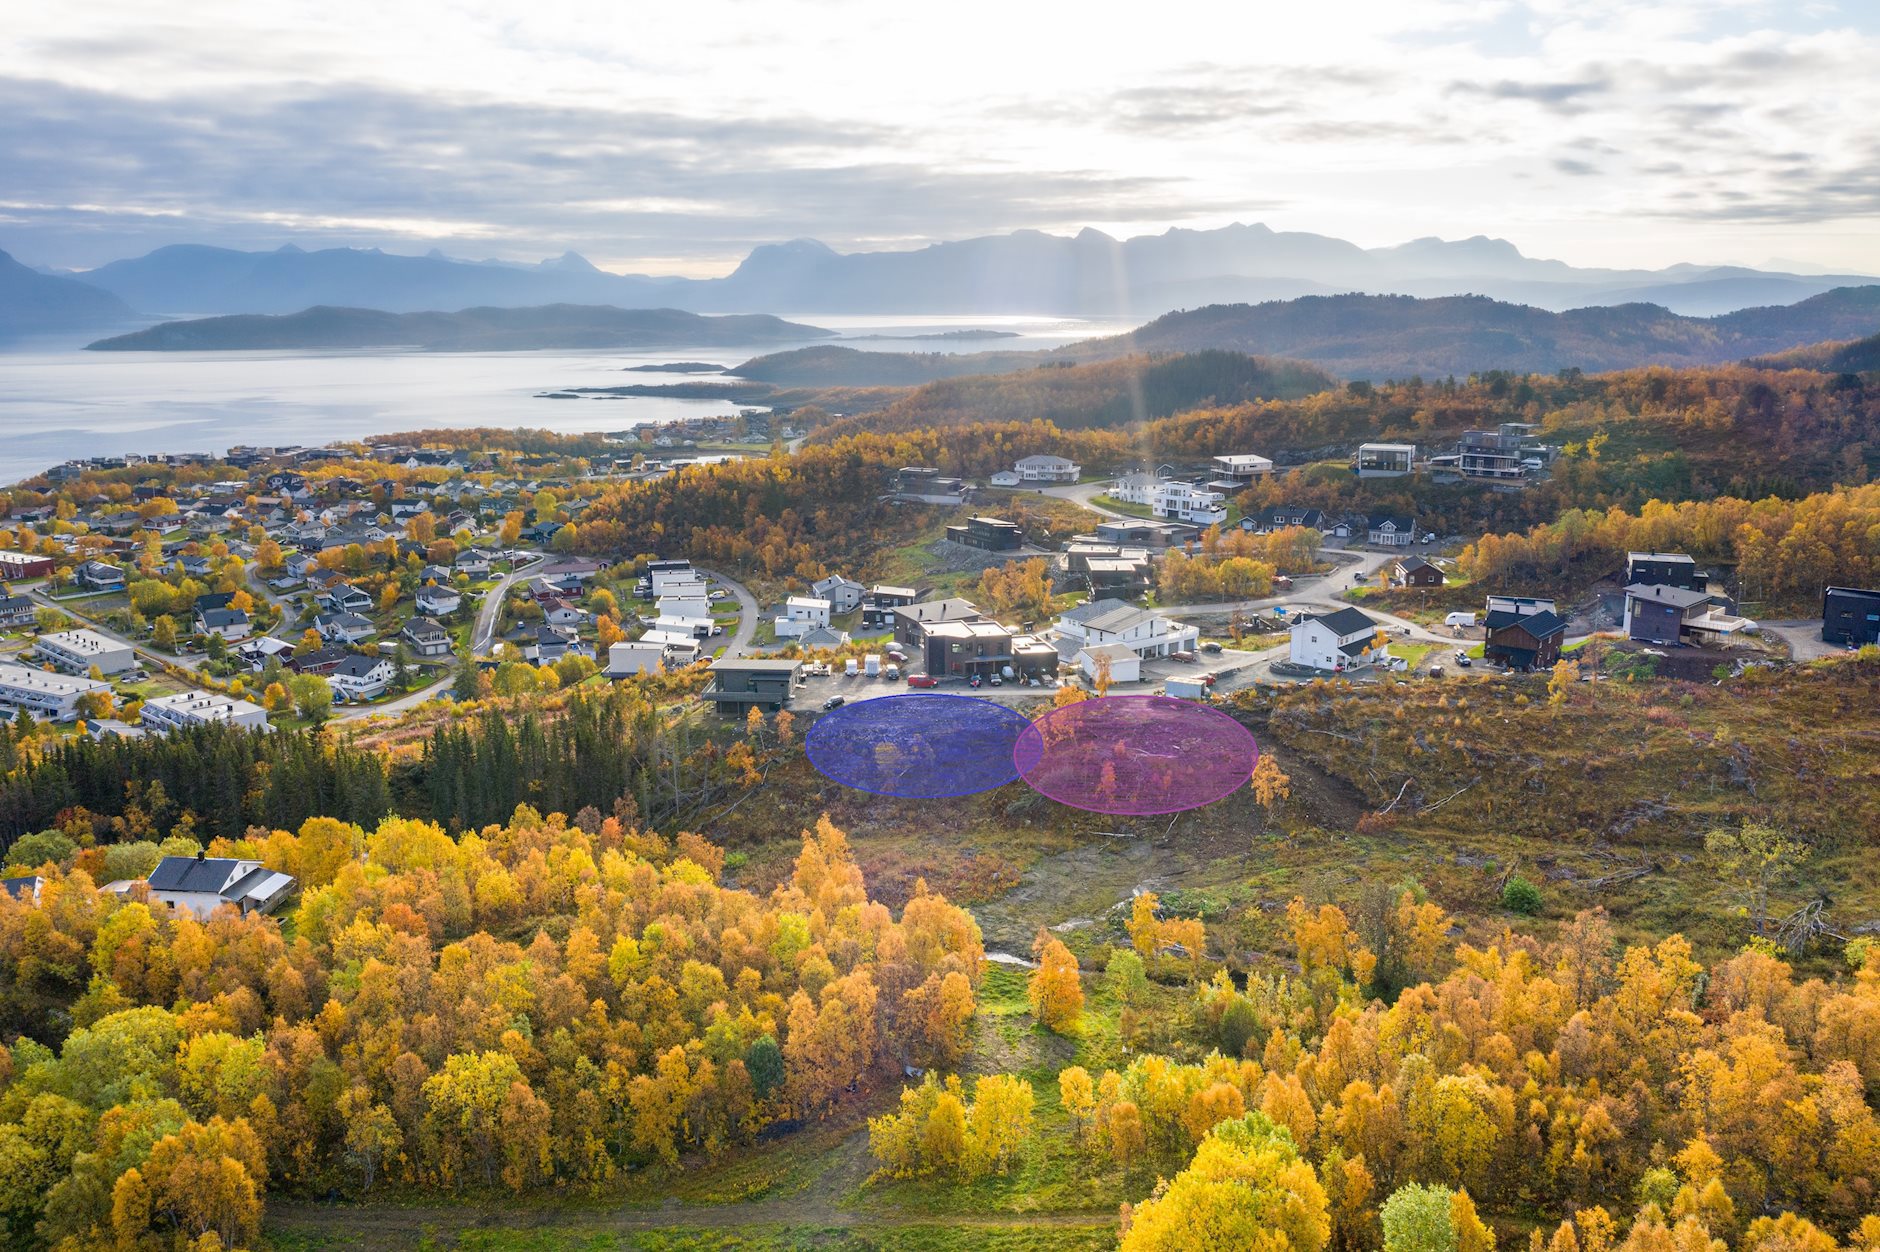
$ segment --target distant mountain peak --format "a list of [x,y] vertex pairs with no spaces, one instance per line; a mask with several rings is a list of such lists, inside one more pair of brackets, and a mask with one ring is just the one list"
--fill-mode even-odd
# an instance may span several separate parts
[[599,269],[579,253],[570,250],[565,252],[558,257],[545,259],[538,264],[540,268],[553,271],[575,273],[600,273]]
[[305,250],[292,242],[281,244],[275,251],[277,255],[305,255]]

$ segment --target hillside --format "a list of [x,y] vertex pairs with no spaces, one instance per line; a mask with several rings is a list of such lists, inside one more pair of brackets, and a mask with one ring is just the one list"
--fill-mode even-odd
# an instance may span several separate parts
[[1880,333],[1860,340],[1824,342],[1748,360],[1746,364],[1756,368],[1807,369],[1828,373],[1859,373],[1880,371]]
[[1690,366],[1718,364],[1825,340],[1856,337],[1880,329],[1880,287],[1840,288],[1791,305],[1746,309],[1709,319],[1685,317],[1650,304],[1582,308],[1559,313],[1472,296],[1419,300],[1408,297],[1344,295],[1251,305],[1222,305],[1168,314],[1129,334],[1080,344],[1064,351],[1084,358],[1128,351],[1167,352],[1218,348],[1306,359],[1350,378],[1462,375],[1490,370],[1545,373],[1571,368],[1594,372],[1654,365]]
[[941,379],[970,375],[1007,373],[1030,369],[1045,363],[1044,353],[1013,351],[951,354],[935,353],[874,352],[830,344],[773,353],[744,362],[732,371],[741,377],[786,386],[916,386]]
[[623,348],[737,345],[818,338],[831,332],[765,315],[703,316],[672,309],[626,310],[605,306],[550,305],[533,308],[475,308],[456,313],[432,312],[400,314],[368,309],[317,307],[282,316],[248,314],[170,322],[91,343],[88,349],[106,351],[152,351],[417,347],[432,351],[519,350],[550,348]]
[[114,296],[72,279],[38,273],[19,263],[6,252],[0,252],[0,336],[47,331],[98,328],[131,321],[136,317],[131,308]]

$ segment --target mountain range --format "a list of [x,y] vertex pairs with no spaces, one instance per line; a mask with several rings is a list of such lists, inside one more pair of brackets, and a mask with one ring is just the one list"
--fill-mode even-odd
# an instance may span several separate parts
[[[1211,230],[1178,229],[1120,240],[1093,229],[1064,237],[1031,230],[936,244],[915,250],[843,253],[809,239],[757,247],[727,276],[702,279],[609,273],[570,253],[533,265],[343,248],[249,252],[199,245],[176,245],[60,277],[101,289],[144,315],[170,317],[244,313],[285,314],[320,305],[399,312],[575,304],[670,308],[703,313],[788,311],[797,314],[1027,314],[1150,317],[1176,309],[1353,292],[1431,297],[1474,293],[1554,311],[1587,306],[1650,302],[1688,316],[1711,316],[1743,307],[1791,303],[1836,287],[1880,283],[1880,278],[1856,274],[1812,275],[1726,266],[1674,265],[1657,270],[1586,268],[1526,256],[1509,241],[1480,236],[1453,241],[1430,238],[1370,249],[1334,237],[1237,224]],[[32,294],[0,293],[14,320],[32,320]]]
[[25,266],[6,253],[0,251],[0,337],[48,331],[87,329],[136,322],[136,313],[117,296],[71,278],[43,274]]
[[1649,304],[1583,308],[1561,313],[1474,296],[1426,299],[1398,296],[1343,295],[1241,305],[1221,305],[1167,314],[1127,334],[1091,339],[1042,353],[1000,351],[952,355],[865,352],[832,344],[774,353],[734,367],[737,375],[792,387],[908,385],[976,374],[1010,373],[1043,365],[1219,350],[1307,361],[1342,377],[1357,379],[1458,376],[1490,370],[1551,373],[1571,367],[1593,372],[1652,365],[1703,367],[1784,352],[1829,340],[1843,341],[1880,331],[1880,285],[1841,288],[1789,305],[1744,309],[1712,318],[1689,318]]
[[559,304],[525,308],[478,307],[456,312],[389,313],[380,310],[318,306],[288,315],[243,314],[167,322],[89,344],[91,350],[114,351],[407,348],[435,351],[508,351],[554,349],[746,346],[824,338],[834,332],[762,314],[707,316],[671,309],[637,309]]

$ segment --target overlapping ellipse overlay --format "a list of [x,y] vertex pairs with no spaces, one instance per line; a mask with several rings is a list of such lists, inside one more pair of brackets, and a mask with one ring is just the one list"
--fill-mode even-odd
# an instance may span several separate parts
[[1044,796],[1072,807],[1115,815],[1154,815],[1197,808],[1223,798],[1247,784],[1258,758],[1258,747],[1249,731],[1227,714],[1190,701],[1148,695],[1093,698],[1052,711],[1024,728],[1013,751],[1018,775]]
[[1019,735],[1031,724],[1021,713],[994,702],[968,696],[911,693],[857,701],[820,717],[805,739],[805,750],[812,765],[831,780],[866,792],[904,798],[941,798],[973,795],[1017,780],[1014,751]]

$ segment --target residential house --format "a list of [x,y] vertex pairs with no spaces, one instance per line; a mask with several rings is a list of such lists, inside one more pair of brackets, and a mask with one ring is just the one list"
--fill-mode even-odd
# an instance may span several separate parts
[[343,646],[331,644],[310,652],[294,654],[287,662],[287,668],[296,673],[307,673],[323,676],[331,674],[341,663],[355,654]]
[[325,675],[337,698],[356,701],[370,700],[384,693],[394,674],[394,667],[390,659],[382,656],[371,656],[350,653]]
[[449,655],[452,649],[451,636],[440,623],[428,617],[420,616],[411,619],[401,629],[400,638],[413,654],[422,658],[435,658]]
[[1256,513],[1243,516],[1239,524],[1242,530],[1267,533],[1293,527],[1306,527],[1323,532],[1328,529],[1328,517],[1319,509],[1294,506],[1272,506]]
[[1149,501],[1151,510],[1155,517],[1186,522],[1204,527],[1224,523],[1227,518],[1224,493],[1181,480],[1169,480],[1159,484]]
[[965,504],[973,489],[959,478],[942,476],[938,467],[901,467],[892,479],[890,489],[895,498],[903,501],[955,505]]
[[1416,542],[1416,529],[1414,518],[1397,515],[1371,518],[1369,523],[1368,538],[1370,543],[1381,546],[1404,546]]
[[79,565],[75,571],[75,579],[80,585],[96,591],[122,591],[126,586],[126,576],[124,570],[120,567],[96,560],[88,560]]
[[25,875],[8,877],[0,880],[0,890],[13,899],[37,905],[40,901],[45,879],[37,875]]
[[832,605],[829,600],[817,597],[790,596],[785,603],[785,613],[774,619],[775,634],[780,638],[793,638],[816,628],[830,626]]
[[795,677],[801,667],[801,662],[786,659],[744,658],[721,658],[711,663],[709,684],[699,697],[713,704],[723,713],[742,717],[751,706],[779,713],[789,704]]
[[321,637],[329,642],[352,644],[363,641],[376,633],[376,628],[372,621],[356,613],[323,613],[315,617],[313,627]]
[[254,703],[213,692],[192,690],[165,696],[152,697],[143,703],[141,717],[142,726],[149,732],[164,733],[174,729],[215,724],[222,724],[265,731],[271,729],[266,710]]
[[542,603],[545,621],[557,627],[576,628],[587,622],[589,616],[587,612],[561,599],[550,599]]
[[1440,568],[1421,557],[1412,555],[1400,558],[1390,564],[1387,574],[1392,587],[1438,587],[1446,584],[1446,576]]
[[1341,672],[1383,662],[1388,656],[1387,640],[1376,621],[1358,609],[1347,607],[1329,613],[1301,618],[1290,627],[1289,660],[1295,665],[1328,672]]
[[462,605],[462,595],[453,587],[436,584],[420,587],[415,596],[415,606],[420,614],[430,617],[446,617],[456,612]]
[[864,628],[891,628],[894,623],[894,610],[914,603],[918,597],[917,589],[912,588],[878,584],[868,590],[862,602],[862,624]]
[[987,516],[972,516],[962,525],[948,525],[944,535],[950,541],[989,551],[1015,551],[1023,545],[1024,538],[1022,529],[1012,522]]
[[1880,590],[1832,586],[1824,589],[1821,638],[1825,642],[1854,646],[1880,643]]
[[33,625],[36,620],[37,604],[28,597],[0,594],[0,628],[13,628]]
[[1486,636],[1484,654],[1486,659],[1519,670],[1551,667],[1558,661],[1566,627],[1566,621],[1557,614],[1553,599],[1491,595],[1486,598],[1484,621]]
[[936,625],[959,621],[983,621],[988,619],[975,605],[964,599],[950,598],[941,600],[907,604],[895,607],[891,611],[895,640],[910,650],[924,650],[928,632]]
[[286,576],[297,581],[306,579],[317,566],[315,558],[304,552],[295,552],[284,557],[283,568]]
[[812,629],[797,637],[795,642],[801,647],[807,649],[833,649],[847,646],[852,640],[849,633],[830,626],[823,626]]
[[1022,482],[1021,478],[1016,470],[1003,470],[992,473],[988,481],[991,486],[997,488],[1018,488]]
[[662,643],[637,640],[610,644],[607,664],[604,671],[607,677],[615,679],[660,673],[664,665],[666,649]]
[[472,552],[459,555],[452,565],[453,572],[469,577],[473,581],[485,580],[492,576],[492,567],[488,558],[480,553]]
[[1540,443],[1533,435],[1539,428],[1534,423],[1500,423],[1496,430],[1472,430],[1464,432],[1458,442],[1456,454],[1431,459],[1432,469],[1452,470],[1462,478],[1489,482],[1506,487],[1521,487],[1544,470],[1558,452],[1558,448]]
[[1198,540],[1201,532],[1200,527],[1192,524],[1163,520],[1127,520],[1113,519],[1097,523],[1094,536],[1097,541],[1124,546],[1141,547],[1157,551],[1175,547],[1184,547]]
[[858,582],[840,575],[831,575],[811,583],[811,591],[814,596],[829,601],[833,614],[846,614],[859,608],[866,593],[866,588]]
[[1410,474],[1413,470],[1417,449],[1415,444],[1389,443],[1362,443],[1352,457],[1351,468],[1359,479],[1399,477]]
[[1194,651],[1200,641],[1198,628],[1116,599],[1105,599],[1080,605],[1061,615],[1053,629],[1061,655],[1074,655],[1078,651],[1110,644],[1125,646],[1141,660]]
[[1636,584],[1669,586],[1692,591],[1707,591],[1709,583],[1708,575],[1699,570],[1693,558],[1683,553],[1649,552],[1628,552],[1625,579],[1627,587]]
[[562,584],[585,584],[607,568],[606,563],[582,558],[562,558],[550,562],[537,571],[540,576]]
[[1729,614],[1719,598],[1708,592],[1658,584],[1634,584],[1626,586],[1623,626],[1629,638],[1637,641],[1661,643],[1711,642],[1721,635],[1737,633],[1753,626],[1749,620]]
[[269,658],[278,658],[285,664],[295,651],[294,645],[286,640],[270,636],[251,636],[237,644],[230,652],[257,674],[264,669]]
[[298,884],[293,876],[268,869],[258,861],[233,858],[209,858],[199,852],[195,857],[165,856],[145,881],[151,899],[205,920],[223,905],[233,905],[242,915],[274,912]]
[[1255,454],[1228,454],[1212,457],[1211,471],[1221,478],[1236,480],[1243,485],[1273,472],[1274,464],[1271,459]]
[[10,715],[22,710],[41,720],[68,722],[76,719],[78,701],[90,693],[108,693],[111,689],[109,683],[84,677],[52,673],[16,664],[0,662],[0,711]]
[[347,613],[358,614],[370,611],[375,604],[370,594],[341,580],[330,586],[316,596],[316,602],[335,613]]
[[1022,483],[1075,483],[1081,475],[1081,466],[1067,458],[1053,455],[1040,454],[1027,456],[1017,460],[1014,468]]
[[95,668],[102,674],[109,676],[136,668],[137,662],[131,646],[86,629],[72,629],[40,635],[34,643],[34,653],[65,673],[85,675]]
[[245,638],[252,632],[252,625],[248,614],[242,610],[229,608],[198,610],[195,619],[195,632],[201,635],[216,635],[231,643]]

